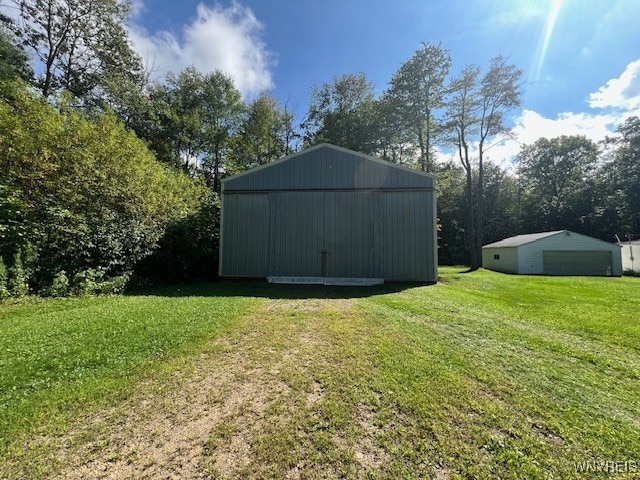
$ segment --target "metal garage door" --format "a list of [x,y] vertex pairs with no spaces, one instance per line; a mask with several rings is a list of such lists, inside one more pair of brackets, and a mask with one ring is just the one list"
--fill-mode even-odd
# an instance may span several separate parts
[[373,194],[361,192],[348,192],[330,192],[325,194],[325,241],[326,261],[325,276],[341,278],[371,278],[376,276],[375,265],[379,260],[374,253],[374,238],[378,233],[374,232],[373,209]]
[[578,275],[601,276],[611,275],[612,263],[612,255],[610,251],[543,251],[543,272],[547,275]]
[[379,233],[374,231],[375,223],[374,195],[368,192],[286,192],[274,194],[271,212],[270,257],[269,276],[271,281],[322,283],[327,279],[346,278],[371,279],[379,276],[379,250],[375,238]]
[[324,227],[325,204],[324,193],[320,192],[290,193],[274,194],[271,210],[270,252],[270,262],[269,269],[270,275],[312,277],[321,277],[322,271],[322,264],[320,258],[320,252],[325,248]]

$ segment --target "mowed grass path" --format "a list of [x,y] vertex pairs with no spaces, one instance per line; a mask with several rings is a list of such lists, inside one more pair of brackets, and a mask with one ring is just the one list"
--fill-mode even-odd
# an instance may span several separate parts
[[440,284],[428,287],[390,286],[374,289],[317,288],[228,283],[160,291],[147,296],[49,301],[0,308],[0,478],[198,478],[601,478],[605,473],[577,471],[576,462],[620,462],[615,478],[637,478],[640,461],[640,279],[516,277],[481,271],[467,275],[446,267]]

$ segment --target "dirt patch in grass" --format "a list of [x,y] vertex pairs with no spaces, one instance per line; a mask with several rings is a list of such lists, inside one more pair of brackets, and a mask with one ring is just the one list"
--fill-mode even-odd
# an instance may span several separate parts
[[[85,428],[71,433],[65,442],[67,446],[61,454],[73,462],[60,473],[60,477],[72,479],[109,478],[200,478],[203,474],[203,457],[215,451],[210,440],[213,432],[220,432],[220,442],[226,442],[226,447],[211,455],[213,462],[225,476],[237,466],[242,466],[248,454],[249,447],[240,434],[244,427],[261,416],[271,397],[280,394],[286,389],[281,383],[252,367],[247,357],[237,345],[232,352],[221,355],[203,355],[187,370],[177,372],[170,385],[155,385],[152,380],[140,386],[139,392],[122,405],[93,419],[89,419]],[[101,432],[90,442],[83,441],[91,430]],[[211,346],[215,350],[224,347],[225,340]],[[233,423],[231,434],[227,433]]]
[[379,441],[378,437],[381,430],[380,426],[375,423],[373,415],[368,406],[361,403],[357,405],[356,416],[361,432],[354,446],[355,457],[359,464],[366,470],[376,470],[389,461],[389,456],[387,452],[379,446]]
[[[322,340],[311,327],[316,317],[346,314],[353,306],[350,300],[303,299],[299,300],[268,300],[238,332],[210,343],[203,353],[172,373],[145,381],[130,398],[116,407],[89,418],[78,419],[79,425],[60,439],[52,457],[61,459],[51,476],[66,479],[178,478],[242,478],[248,476],[269,476],[280,472],[292,478],[306,478],[315,467],[313,460],[291,453],[293,465],[278,465],[277,455],[272,459],[273,465],[269,465],[267,435],[281,428],[293,432],[289,438],[280,439],[283,455],[287,456],[286,443],[307,434],[297,430],[316,421],[313,417],[326,399],[323,384],[313,377],[313,370],[321,360]],[[351,452],[361,469],[376,469],[387,458],[375,442],[376,429],[370,413],[363,407],[356,412],[354,424],[362,433],[362,441],[346,440],[341,450]],[[275,328],[269,324],[292,316],[303,315],[305,322],[288,319],[285,329]]]
[[350,299],[326,299],[318,298],[316,299],[283,299],[268,303],[265,307],[265,311],[290,316],[296,312],[320,312],[325,313],[329,312],[338,313],[342,313],[349,312],[353,307],[353,301]]

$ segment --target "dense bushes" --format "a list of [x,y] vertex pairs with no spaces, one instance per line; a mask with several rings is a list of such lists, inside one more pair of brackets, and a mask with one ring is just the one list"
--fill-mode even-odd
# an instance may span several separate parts
[[140,261],[135,269],[136,280],[144,284],[149,283],[164,283],[183,282],[196,279],[201,280],[212,280],[217,273],[219,230],[219,218],[220,204],[218,195],[209,189],[197,211],[170,225],[161,239],[154,253]]
[[59,296],[69,293],[89,293],[106,289],[119,290],[123,281],[138,261],[151,253],[169,226],[197,212],[206,189],[185,175],[160,164],[146,146],[111,113],[96,113],[90,118],[62,98],[55,106],[31,94],[26,88],[12,84],[12,96],[0,100],[0,167],[2,182],[0,186],[0,254],[6,266],[5,288],[19,293],[27,283],[31,289]]
[[23,266],[20,255],[18,252],[12,259],[12,261],[9,267],[6,266],[1,256],[0,259],[0,301],[13,297],[17,298],[25,296],[28,292],[28,276]]

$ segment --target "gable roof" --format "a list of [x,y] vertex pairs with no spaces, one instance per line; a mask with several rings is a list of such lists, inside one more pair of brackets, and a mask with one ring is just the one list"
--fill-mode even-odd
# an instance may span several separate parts
[[516,247],[527,244],[556,235],[564,233],[564,234],[579,237],[593,241],[603,243],[610,246],[620,244],[615,244],[596,238],[570,231],[565,229],[565,230],[538,233],[521,235],[510,237],[494,243],[483,246],[482,248],[501,248]]
[[326,189],[347,190],[395,189],[435,189],[435,177],[430,174],[399,165],[371,156],[326,143],[323,143],[231,177],[222,180],[223,192],[240,191],[322,190]]
[[561,230],[557,231],[545,232],[538,233],[519,235],[507,238],[491,244],[485,245],[481,248],[494,248],[517,247],[526,244],[564,232],[568,232],[568,230]]

